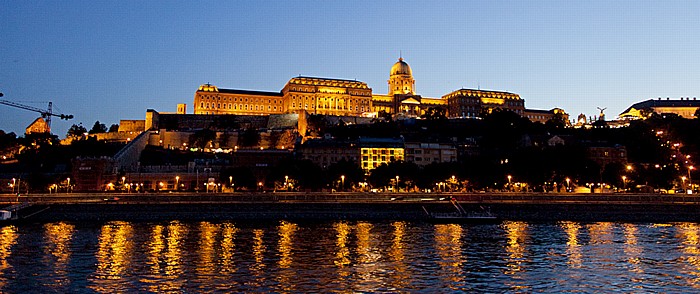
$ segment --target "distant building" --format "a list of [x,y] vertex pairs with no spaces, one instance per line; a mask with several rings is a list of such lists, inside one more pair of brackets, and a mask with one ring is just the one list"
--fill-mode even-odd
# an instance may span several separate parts
[[301,159],[309,160],[320,167],[325,168],[342,160],[349,161],[353,161],[359,164],[360,150],[355,141],[347,141],[328,139],[312,139],[305,142],[297,148],[297,153]]
[[111,157],[100,157],[96,158],[90,157],[79,157],[72,160],[72,182],[68,179],[67,184],[71,186],[73,191],[101,191],[105,190],[108,184],[114,181],[114,175],[113,170],[115,163]]
[[[496,109],[506,109],[521,115],[526,111],[523,100],[519,95],[506,92],[470,89],[460,89],[438,98],[424,97],[416,93],[411,67],[400,57],[397,62],[391,67],[387,94],[377,94],[364,82],[354,80],[301,76],[290,79],[280,92],[226,89],[209,84],[202,84],[194,94],[194,115],[217,115],[227,114],[248,115],[261,115],[281,114],[302,111],[313,114],[344,116],[376,116],[380,111],[397,116],[418,117],[424,114],[431,108],[441,108],[446,110],[448,116],[453,118],[470,117],[479,117]],[[180,106],[178,106],[178,113],[184,113]]]
[[40,117],[35,120],[26,128],[25,133],[26,134],[37,134],[50,133],[50,128],[45,120],[41,117]]
[[586,147],[587,158],[597,163],[601,168],[605,168],[606,165],[613,163],[626,164],[627,162],[627,154],[626,147],[621,145],[616,145],[612,146],[590,146]]
[[367,171],[372,170],[382,164],[387,164],[391,162],[405,160],[404,154],[404,144],[403,139],[381,138],[360,138],[358,142],[358,147],[360,148],[361,158],[360,164],[363,170]]
[[454,144],[442,143],[432,143],[410,142],[405,142],[405,161],[414,163],[419,166],[424,166],[432,163],[457,162],[457,150]]
[[664,114],[675,114],[685,118],[695,118],[695,114],[700,106],[700,102],[695,97],[691,99],[689,98],[680,98],[680,100],[673,100],[668,98],[664,100],[660,98],[647,100],[642,102],[635,103],[618,116],[622,119],[644,119],[653,113]]
[[505,92],[467,89],[459,89],[443,96],[443,100],[447,102],[447,108],[448,116],[454,118],[461,118],[480,117],[491,112],[495,109],[502,109],[512,111],[522,116],[525,110],[524,100],[517,94]]
[[554,108],[549,110],[525,109],[523,112],[523,116],[529,119],[530,121],[535,122],[545,123],[549,120],[555,117],[555,115],[560,114],[562,117],[562,119],[568,126],[569,122],[569,115],[563,109],[559,108]]

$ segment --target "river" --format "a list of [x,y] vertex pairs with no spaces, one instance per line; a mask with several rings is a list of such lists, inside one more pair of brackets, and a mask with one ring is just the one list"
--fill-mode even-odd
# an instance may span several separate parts
[[40,292],[78,293],[153,292],[407,292],[441,293],[464,292],[608,292],[700,292],[700,225],[693,223],[656,224],[650,223],[589,223],[567,222],[534,223],[505,221],[499,224],[468,225],[381,221],[375,222],[355,222],[333,221],[313,223],[273,222],[132,222],[80,223],[62,222],[8,225],[0,227],[0,293]]

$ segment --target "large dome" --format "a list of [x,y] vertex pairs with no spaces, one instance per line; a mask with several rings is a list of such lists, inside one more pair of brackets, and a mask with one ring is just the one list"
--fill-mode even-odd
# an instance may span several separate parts
[[390,75],[412,75],[412,72],[410,67],[407,63],[403,61],[403,58],[399,58],[398,62],[397,62],[392,66],[391,70]]

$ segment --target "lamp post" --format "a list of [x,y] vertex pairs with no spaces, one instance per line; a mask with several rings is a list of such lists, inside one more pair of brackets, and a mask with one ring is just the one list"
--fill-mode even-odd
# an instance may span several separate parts
[[570,178],[566,178],[565,181],[566,179],[567,187],[567,193],[570,187]]
[[626,192],[626,182],[627,178],[626,176],[622,176],[623,184],[623,188]]
[[285,175],[285,180],[284,185],[285,191],[288,191],[289,190],[288,183],[288,175]]
[[398,175],[395,177],[396,181],[396,191],[398,194],[399,190],[399,177]]
[[688,179],[691,192],[693,189],[692,181],[691,172],[694,168],[694,166],[689,166],[688,169]]
[[67,180],[67,193],[69,193],[70,187],[70,177],[68,177]]
[[231,192],[233,192],[233,189],[232,176],[229,176],[229,180],[230,184],[229,182],[231,188]]
[[687,178],[686,176],[682,176],[681,178],[682,182],[682,188],[687,190],[686,187],[685,182]]
[[[12,186],[12,191],[13,195],[15,193],[16,179],[14,178],[12,178],[12,183],[13,181],[11,188]],[[19,189],[18,190],[19,192]]]
[[344,191],[344,184],[345,176],[343,175],[341,175],[341,185],[342,183],[341,188],[341,190]]
[[178,176],[175,177],[176,181],[175,189],[176,191],[179,190],[179,181],[180,177]]

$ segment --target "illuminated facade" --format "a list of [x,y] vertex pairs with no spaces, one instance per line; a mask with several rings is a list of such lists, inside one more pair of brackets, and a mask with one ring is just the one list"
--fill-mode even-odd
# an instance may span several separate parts
[[222,89],[210,84],[201,85],[194,95],[194,114],[218,114],[261,115],[278,114],[302,111],[314,114],[346,116],[376,116],[380,111],[397,116],[417,117],[423,115],[430,108],[441,108],[446,110],[448,116],[454,118],[479,117],[496,109],[507,109],[524,116],[524,100],[517,94],[505,92],[468,89],[460,89],[438,98],[423,97],[415,92],[415,83],[410,66],[401,58],[390,69],[387,94],[374,94],[366,83],[354,80],[349,80],[300,76],[290,79],[280,92],[273,92],[227,89]]
[[664,99],[659,98],[656,100],[652,99],[634,104],[619,115],[621,119],[645,119],[653,113],[664,114],[675,114],[685,118],[695,118],[695,114],[700,107],[700,101],[696,100],[696,98],[687,98],[678,100]]
[[399,139],[371,138],[361,138],[359,141],[360,157],[360,165],[363,170],[371,170],[382,164],[387,164],[391,162],[404,160],[404,144],[403,140]]
[[[564,122],[568,125],[569,124],[569,116],[563,109],[557,108],[549,110],[525,109],[522,115],[530,120],[530,121],[535,122],[545,123],[549,120],[555,117],[555,115],[559,114]],[[585,122],[585,115],[584,120]]]
[[459,89],[443,96],[443,100],[447,102],[447,109],[449,117],[480,117],[484,114],[490,113],[495,109],[506,109],[514,112],[522,116],[525,110],[524,101],[518,94],[504,92],[468,89]]

